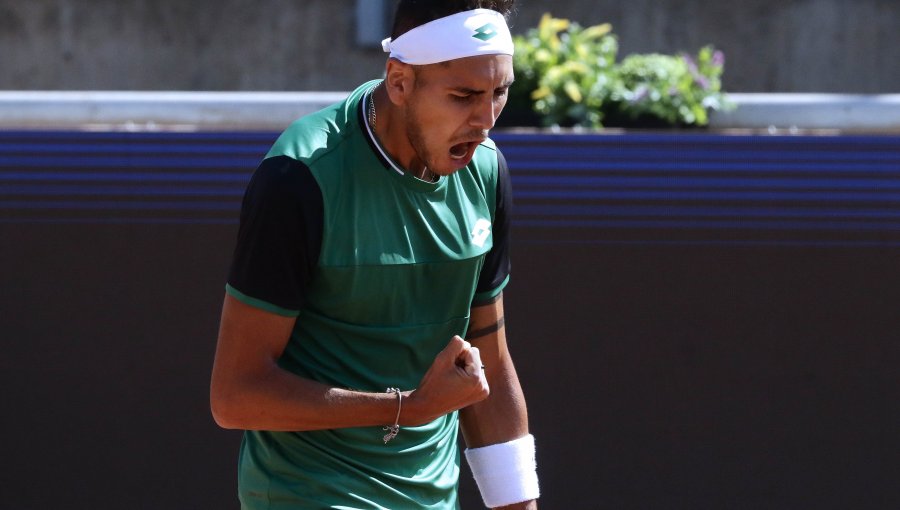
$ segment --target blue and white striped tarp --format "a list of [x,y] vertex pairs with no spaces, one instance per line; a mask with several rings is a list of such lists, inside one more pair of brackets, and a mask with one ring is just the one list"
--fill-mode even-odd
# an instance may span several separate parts
[[[730,135],[707,133],[546,134],[499,132],[492,134],[509,162],[515,191],[515,224],[524,241],[596,243],[661,243],[812,244],[866,246],[900,245],[900,135],[866,136],[784,136]],[[0,131],[0,222],[11,223],[236,223],[243,189],[254,169],[277,135],[257,132],[220,132],[198,133],[156,132]]]

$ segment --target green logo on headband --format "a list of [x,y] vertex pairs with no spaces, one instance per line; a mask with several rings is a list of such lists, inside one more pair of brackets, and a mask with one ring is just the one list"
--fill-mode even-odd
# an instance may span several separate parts
[[484,41],[487,41],[493,38],[499,34],[494,24],[488,23],[480,27],[475,30],[475,34],[471,37]]

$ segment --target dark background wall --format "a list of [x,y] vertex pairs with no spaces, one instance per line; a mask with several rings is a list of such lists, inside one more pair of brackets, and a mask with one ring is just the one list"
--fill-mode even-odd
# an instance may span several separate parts
[[[382,73],[385,58],[379,49],[355,44],[356,0],[266,0],[258,3],[248,0],[94,0],[87,2],[72,0],[0,0],[0,89],[61,90],[347,90]],[[584,25],[611,22],[620,39],[620,57],[635,52],[693,52],[707,44],[714,44],[727,55],[724,89],[734,92],[816,92],[887,93],[900,91],[900,4],[892,0],[835,0],[761,1],[646,0],[521,0],[512,31],[519,34],[536,25],[544,11],[577,21]]]
[[[518,211],[514,232],[514,276],[506,294],[509,339],[529,401],[532,429],[537,438],[544,508],[679,509],[892,509],[900,507],[900,372],[900,247],[899,144],[896,137],[741,137],[666,135],[523,136],[496,134],[514,172]],[[218,430],[208,411],[207,390],[226,270],[234,240],[241,187],[275,134],[220,134],[0,133],[0,385],[3,397],[0,431],[5,439],[0,477],[0,508],[235,508],[237,432]],[[481,508],[467,472],[462,477],[463,508]],[[825,175],[791,192],[796,172]]]

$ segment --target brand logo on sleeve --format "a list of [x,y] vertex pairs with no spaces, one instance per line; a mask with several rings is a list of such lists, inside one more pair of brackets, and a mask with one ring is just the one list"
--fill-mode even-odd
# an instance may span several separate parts
[[482,248],[485,242],[490,235],[491,231],[491,223],[487,220],[482,218],[477,220],[471,234],[473,244]]

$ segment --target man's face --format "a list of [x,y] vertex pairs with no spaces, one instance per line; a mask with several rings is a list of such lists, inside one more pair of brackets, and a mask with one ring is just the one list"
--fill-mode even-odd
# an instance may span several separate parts
[[508,89],[513,81],[512,57],[505,55],[485,55],[454,60],[444,63],[421,66],[416,70],[416,81],[406,109],[406,128],[409,141],[418,157],[433,174],[449,175],[471,162],[476,146],[486,138],[507,101]]

